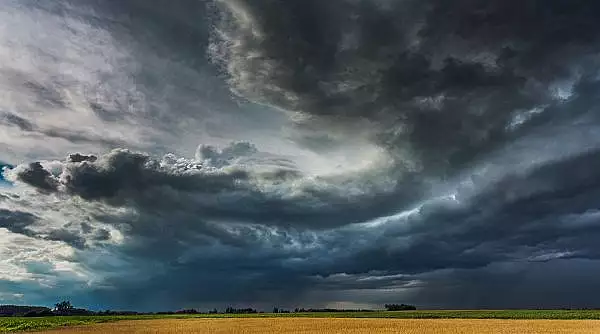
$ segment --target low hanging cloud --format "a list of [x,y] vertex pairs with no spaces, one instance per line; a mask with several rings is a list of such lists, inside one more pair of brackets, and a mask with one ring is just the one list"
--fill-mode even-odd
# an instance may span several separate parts
[[[108,288],[94,288],[95,299],[147,309],[151,305],[162,304],[225,303],[229,300],[265,305],[274,301],[293,303],[319,303],[311,294],[322,290],[337,291],[339,299],[355,290],[382,302],[381,289],[395,289],[399,295],[428,301],[438,303],[431,291],[447,292],[435,272],[451,269],[466,273],[481,271],[481,276],[498,263],[551,261],[557,259],[599,260],[600,252],[594,240],[600,231],[592,211],[595,194],[594,185],[600,178],[595,167],[598,153],[592,152],[531,168],[525,173],[516,171],[494,182],[477,185],[476,189],[458,188],[453,195],[429,200],[408,212],[377,218],[363,201],[377,201],[373,198],[355,197],[353,216],[373,216],[355,221],[349,218],[319,226],[333,217],[348,217],[332,210],[351,210],[340,201],[348,199],[334,187],[320,190],[328,193],[320,202],[298,189],[280,185],[301,180],[297,174],[290,180],[260,178],[238,162],[219,167],[210,166],[211,160],[186,160],[168,156],[159,161],[142,154],[119,150],[100,156],[73,155],[61,164],[42,162],[44,178],[28,178],[31,166],[18,166],[7,176],[17,184],[24,183],[38,190],[19,201],[46,202],[40,196],[57,196],[85,200],[71,202],[70,206],[87,205],[133,208],[134,212],[116,212],[103,216],[99,207],[89,212],[94,220],[90,223],[95,230],[107,225],[121,237],[123,241],[112,240],[114,232],[95,240],[88,226],[77,232],[89,249],[105,249],[107,259],[93,264],[86,261],[86,249],[80,247],[79,261],[95,274],[112,273],[97,281]],[[40,237],[78,246],[65,232],[74,226],[58,226]],[[206,148],[199,150],[211,152],[208,157],[232,157],[226,152],[237,151],[244,158],[249,144],[241,144],[237,150]],[[16,225],[9,229],[14,233],[41,238],[26,226]],[[250,198],[277,198],[276,212]],[[112,264],[114,256],[121,257],[139,269],[128,273],[130,266]],[[147,283],[140,285],[133,275],[149,275],[147,270],[153,270]],[[168,291],[168,295],[157,294],[143,297],[149,289]],[[14,221],[15,211],[5,211],[5,222]],[[236,200],[230,205],[224,199],[234,195]],[[269,186],[256,187],[265,182],[274,182]],[[56,186],[49,188],[47,177]],[[297,288],[289,290],[291,282]]]
[[288,161],[265,157],[261,158],[257,149],[248,143],[235,143],[221,150],[208,146],[200,146],[196,160],[190,160],[167,155],[161,160],[156,160],[145,154],[119,149],[98,157],[74,154],[62,162],[38,162],[19,166],[8,172],[9,179],[29,185],[44,193],[52,193],[79,197],[87,201],[98,201],[114,206],[132,206],[144,212],[181,212],[202,219],[232,222],[255,223],[321,229],[361,222],[377,217],[384,210],[394,210],[396,195],[394,181],[383,174],[371,173],[373,179],[365,183],[361,180],[316,178],[306,177]]

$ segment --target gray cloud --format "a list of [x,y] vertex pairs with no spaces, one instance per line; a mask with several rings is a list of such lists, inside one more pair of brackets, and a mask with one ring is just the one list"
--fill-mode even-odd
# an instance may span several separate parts
[[[503,263],[533,263],[576,260],[596,261],[600,252],[594,241],[600,232],[594,210],[599,210],[592,200],[597,197],[594,185],[600,178],[594,164],[599,153],[594,151],[508,174],[493,182],[479,185],[475,193],[468,189],[457,189],[453,197],[430,200],[411,212],[380,219],[371,223],[337,226],[316,233],[317,225],[306,225],[305,216],[293,215],[284,210],[276,212],[279,219],[288,219],[291,224],[272,224],[273,214],[269,207],[258,206],[254,209],[265,218],[247,214],[244,207],[249,195],[247,181],[257,177],[251,173],[237,171],[220,180],[216,187],[206,186],[215,175],[204,170],[211,167],[208,159],[203,166],[180,159],[155,169],[149,167],[160,163],[147,156],[126,151],[115,151],[96,160],[76,159],[63,163],[63,172],[55,177],[61,181],[60,192],[92,201],[102,201],[110,205],[128,205],[138,209],[138,214],[130,219],[99,217],[94,220],[115,225],[130,241],[117,249],[144,268],[160,268],[142,285],[132,275],[110,277],[104,284],[121,287],[117,290],[97,289],[94,293],[99,300],[113,300],[121,305],[146,309],[161,302],[169,305],[201,303],[223,305],[233,300],[261,305],[279,301],[290,303],[322,303],[310,296],[311,292],[329,290],[332,296],[347,296],[354,290],[372,302],[387,302],[379,291],[393,288],[412,300],[437,307],[468,306],[493,307],[495,294],[487,291],[486,300],[471,300],[459,305],[450,299],[440,300],[453,281],[454,273],[473,273],[490,284],[481,284],[481,290],[497,281],[489,270]],[[222,215],[206,208],[194,211],[202,202],[174,207],[172,202],[148,202],[140,194],[154,192],[158,186],[169,186],[171,199],[181,199],[180,192],[209,195],[244,192],[227,211],[241,210]],[[333,200],[325,206],[304,205],[316,222],[330,218],[329,210],[348,210]],[[143,297],[146,290],[159,288],[169,292]],[[530,305],[514,296],[513,305]],[[565,298],[557,296],[547,303],[554,305]],[[118,177],[120,168],[130,176],[126,179]],[[107,267],[94,264],[93,269],[103,272]],[[459,285],[473,295],[477,289]],[[165,198],[167,194],[159,192],[150,197]],[[509,300],[499,299],[498,305],[508,305]],[[94,185],[94,191],[87,190],[89,185]],[[60,240],[69,242],[66,234]]]
[[[588,292],[598,288],[593,278],[599,257],[600,209],[597,202],[600,173],[597,63],[599,6],[581,1],[526,1],[518,6],[504,1],[394,1],[382,0],[290,1],[268,0],[185,1],[174,5],[131,0],[115,2],[77,1],[41,5],[42,13],[79,18],[106,33],[114,52],[124,46],[127,61],[110,64],[140,82],[134,91],[125,79],[106,74],[106,88],[92,84],[79,101],[69,100],[69,85],[61,80],[14,75],[27,102],[55,111],[78,102],[95,121],[89,129],[120,127],[111,136],[53,123],[54,119],[34,118],[26,108],[3,108],[0,124],[17,133],[113,147],[144,147],[117,134],[147,126],[164,134],[202,136],[180,141],[187,149],[168,149],[172,139],[163,139],[146,153],[120,148],[101,154],[72,153],[62,161],[33,159],[4,173],[13,186],[0,189],[0,235],[16,247],[0,247],[0,263],[30,280],[26,283],[11,282],[0,270],[0,290],[25,293],[31,300],[54,301],[56,291],[80,304],[149,310],[160,308],[246,306],[264,307],[323,306],[333,301],[379,305],[390,302],[411,302],[423,307],[598,307]],[[288,145],[283,136],[312,151],[335,173],[315,175],[298,166],[309,163],[283,149],[263,151],[265,139],[274,147]],[[289,134],[261,133],[291,114],[276,115],[264,104],[292,112]],[[225,140],[248,135],[251,140],[217,148],[211,140],[193,150],[206,134]],[[231,88],[218,79],[216,69],[199,59],[207,52],[222,68]],[[42,245],[65,248],[66,256],[52,249],[43,260],[35,260]],[[75,275],[58,274],[51,263],[66,261]],[[52,277],[57,290],[49,291],[35,282]],[[333,154],[346,155],[360,167],[335,161]],[[260,104],[245,103],[229,96],[230,88],[243,98]],[[365,148],[382,150],[374,162],[371,157]],[[156,151],[187,151],[155,158]]]
[[125,143],[120,140],[103,138],[99,136],[91,135],[81,132],[67,129],[53,128],[40,128],[33,122],[13,113],[0,113],[0,121],[10,126],[14,126],[30,137],[38,137],[63,139],[73,143],[94,143],[102,145],[106,147],[117,147],[121,146]]
[[47,233],[38,229],[39,225],[43,220],[39,217],[27,212],[15,211],[0,209],[0,228],[4,228],[13,233],[36,239],[62,242],[76,248],[81,249],[86,248],[86,239],[102,241],[107,239],[105,231],[101,230],[93,231],[97,234],[95,238],[89,238],[90,231],[84,234],[79,231],[68,230],[64,228],[55,229],[51,230]]
[[49,171],[48,171],[39,163],[31,163],[26,166],[21,166],[14,172],[18,173],[19,179],[20,179],[29,184],[42,191],[56,191],[58,186],[58,182],[54,178]]
[[12,232],[25,235],[29,235],[30,233],[27,229],[28,226],[35,223],[37,219],[34,215],[25,212],[11,211],[2,209],[0,212],[0,227],[5,228]]
[[341,122],[367,118],[374,121],[374,140],[394,151],[412,152],[411,157],[399,156],[399,160],[416,159],[430,176],[453,172],[521,134],[506,130],[516,111],[547,107],[558,102],[556,87],[567,86],[581,79],[580,73],[598,68],[591,58],[598,52],[595,14],[600,10],[598,6],[563,0],[549,1],[528,1],[523,7],[501,1],[466,1],[449,4],[443,1],[336,1],[324,3],[317,1],[256,1],[224,0],[219,2],[224,11],[219,37],[215,43],[215,59],[223,64],[235,91],[252,100],[315,116],[318,123],[329,117]]
[[3,122],[9,125],[15,126],[19,128],[20,130],[29,132],[34,130],[34,125],[29,121],[19,116],[12,113],[1,113]]
[[279,125],[286,121],[284,117],[266,108],[257,108],[232,97],[225,82],[219,76],[204,54],[209,44],[210,21],[196,18],[209,16],[205,1],[187,1],[176,4],[151,4],[135,0],[101,2],[93,0],[71,1],[49,4],[26,0],[18,3],[11,1],[2,4],[2,21],[6,22],[5,28],[0,30],[1,88],[5,94],[0,102],[0,126],[6,134],[1,140],[8,145],[0,158],[13,163],[43,159],[57,159],[71,152],[98,152],[123,147],[159,154],[170,152],[191,155],[199,141],[219,144],[251,137],[261,142],[271,142],[270,134],[280,136]]
[[440,271],[430,274],[423,278],[427,283],[415,298],[431,307],[440,308],[446,307],[451,299],[456,307],[468,309],[511,308],[539,308],[539,304],[549,308],[562,308],[567,307],[596,308],[599,304],[586,292],[598,289],[598,284],[592,278],[597,269],[597,261],[559,259],[543,263],[522,262],[518,263],[499,263],[475,270]]
[[[114,206],[133,206],[145,212],[161,215],[166,213],[192,215],[200,219],[267,224],[286,226],[309,227],[320,229],[360,222],[377,217],[382,211],[392,211],[399,196],[388,183],[387,179],[380,181],[372,180],[371,192],[361,188],[361,184],[349,179],[337,188],[329,185],[340,180],[320,179],[316,182],[302,178],[300,172],[291,168],[289,162],[271,159],[261,162],[253,158],[258,153],[254,147],[246,143],[235,143],[221,151],[205,146],[199,148],[199,160],[187,160],[168,155],[161,160],[155,160],[147,155],[126,150],[115,150],[96,159],[74,154],[64,162],[54,176],[39,163],[18,167],[12,173],[17,179],[43,191],[53,191],[80,197],[90,201],[101,201]],[[373,191],[378,187],[391,189],[388,193]],[[346,193],[350,187],[359,187],[355,194]],[[266,167],[261,172],[260,166]]]

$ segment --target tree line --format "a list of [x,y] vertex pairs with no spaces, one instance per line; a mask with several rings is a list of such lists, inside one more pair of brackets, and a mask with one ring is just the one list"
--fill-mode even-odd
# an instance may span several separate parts
[[[31,317],[63,316],[80,315],[96,315],[101,316],[158,314],[156,315],[177,314],[243,314],[266,313],[252,308],[240,308],[228,307],[221,311],[214,309],[207,312],[200,311],[196,309],[185,309],[174,311],[144,313],[131,311],[116,311],[108,310],[96,312],[81,308],[75,308],[70,301],[62,301],[55,304],[53,308],[38,306],[0,305],[0,317],[14,316]],[[375,310],[359,309],[312,308],[296,308],[292,311],[276,307],[274,307],[271,313],[310,313],[325,312],[329,313],[340,312],[375,312]],[[416,306],[404,304],[385,304],[386,311],[403,311],[416,310]]]
[[41,306],[28,306],[6,305],[0,305],[0,316],[12,316],[35,317],[60,316],[83,315],[94,315],[97,313],[85,309],[73,307],[69,301],[62,301],[55,304],[53,309]]
[[416,307],[412,305],[402,304],[386,304],[385,307],[387,311],[409,311],[418,309]]

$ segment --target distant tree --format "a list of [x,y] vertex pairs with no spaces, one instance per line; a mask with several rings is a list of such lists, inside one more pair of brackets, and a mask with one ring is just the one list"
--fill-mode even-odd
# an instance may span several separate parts
[[247,314],[258,313],[258,311],[254,309],[250,308],[242,308],[238,309],[231,307],[227,307],[225,311],[226,314]]
[[412,305],[402,304],[386,304],[385,306],[386,310],[391,311],[403,311],[414,310],[418,309],[416,307]]
[[71,301],[61,301],[63,302],[56,303],[55,306],[55,310],[60,313],[67,313],[72,310],[74,309],[74,308],[70,302]]
[[276,307],[273,308],[273,313],[279,313],[279,309]]

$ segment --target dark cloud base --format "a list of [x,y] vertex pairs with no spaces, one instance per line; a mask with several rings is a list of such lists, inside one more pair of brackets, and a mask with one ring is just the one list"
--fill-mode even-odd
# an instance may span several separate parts
[[[325,229],[293,220],[301,216],[280,212],[278,216],[291,221],[287,224],[276,224],[269,209],[262,211],[263,221],[245,213],[247,201],[259,209],[253,197],[261,198],[264,194],[248,191],[251,171],[229,170],[228,174],[210,172],[210,160],[195,163],[179,159],[177,165],[159,164],[149,157],[126,151],[116,151],[101,157],[73,155],[64,162],[60,174],[37,172],[45,177],[31,177],[31,165],[15,168],[17,180],[38,188],[41,193],[72,197],[116,207],[131,206],[138,213],[125,223],[121,218],[96,216],[96,220],[113,226],[124,234],[129,242],[112,249],[137,264],[135,275],[122,273],[104,281],[110,288],[95,291],[99,300],[129,307],[149,309],[154,305],[224,304],[235,301],[265,305],[269,303],[323,303],[305,296],[321,290],[349,298],[348,293],[355,290],[384,303],[381,289],[397,289],[397,296],[435,307],[529,307],[536,303],[553,307],[561,303],[591,306],[591,300],[555,293],[546,296],[537,291],[532,303],[518,294],[505,295],[511,288],[510,280],[525,274],[540,278],[520,280],[519,289],[534,288],[545,271],[563,263],[582,269],[599,260],[600,250],[595,241],[600,234],[597,222],[596,183],[600,180],[597,151],[506,175],[490,184],[478,186],[478,190],[460,189],[451,197],[429,200],[410,213],[370,223],[337,225]],[[338,207],[342,193],[330,192],[320,205],[311,200],[280,194],[279,202],[286,198],[316,217],[328,217],[328,211]],[[90,233],[78,235],[63,229],[51,233],[45,238],[62,241],[82,250],[93,245]],[[26,213],[3,211],[2,226],[16,233],[36,237],[17,215],[26,215],[34,223],[37,219]],[[199,207],[208,197],[223,198],[237,193],[235,205],[222,210]],[[543,283],[547,288],[560,286],[562,278],[548,276]],[[459,301],[441,296],[457,296],[461,293],[469,294],[471,299]],[[88,264],[94,270],[105,272],[109,269]],[[572,277],[586,276],[585,271],[576,271]],[[370,203],[361,203],[360,208],[369,211]],[[379,199],[355,198],[357,202]],[[185,201],[174,204],[173,197]],[[466,284],[476,279],[479,284]],[[140,283],[140,274],[147,278]],[[283,180],[265,179],[276,183]],[[223,200],[208,200],[217,204]]]

